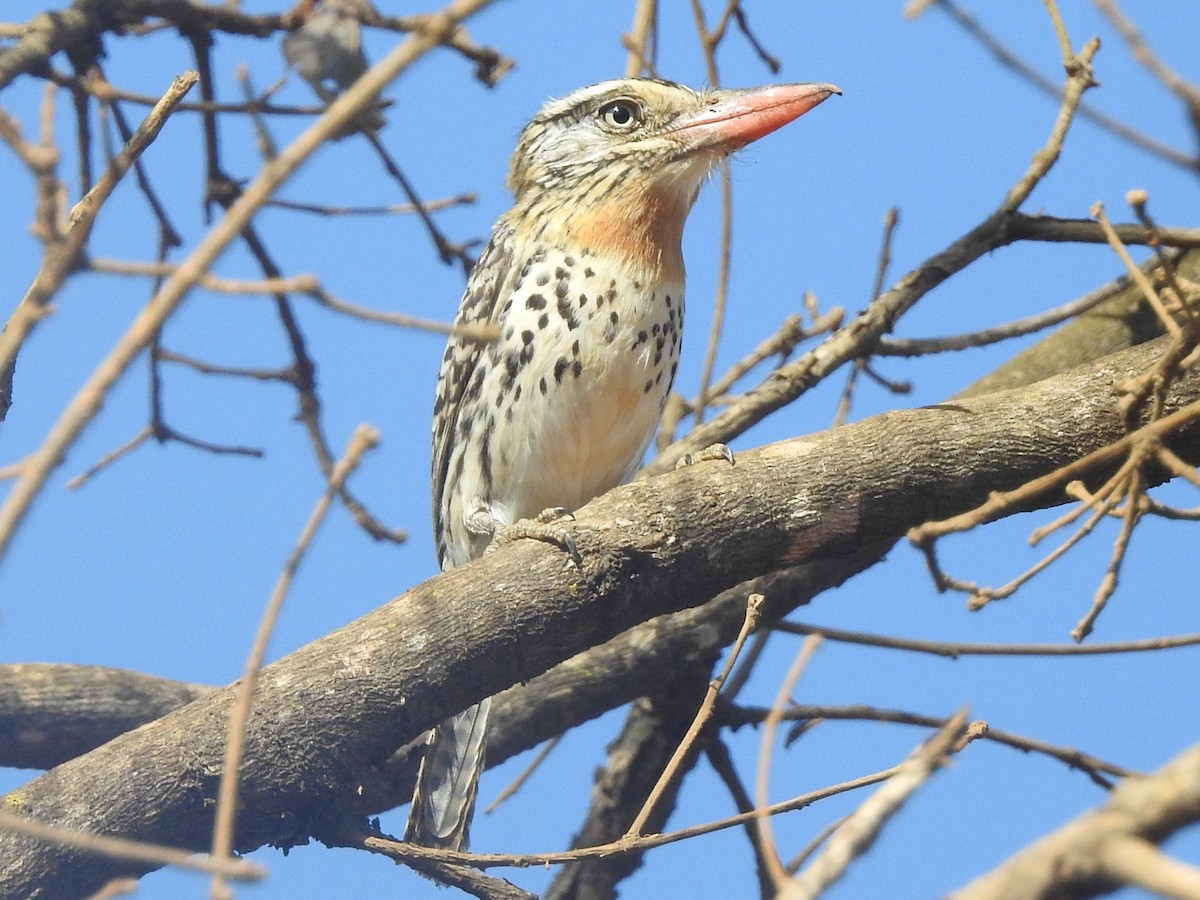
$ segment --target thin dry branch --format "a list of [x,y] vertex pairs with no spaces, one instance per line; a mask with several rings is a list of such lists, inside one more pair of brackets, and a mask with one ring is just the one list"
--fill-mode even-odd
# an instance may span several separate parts
[[[706,756],[713,770],[725,785],[739,813],[746,814],[754,811],[754,803],[738,772],[727,744],[721,740],[719,735],[714,735],[706,747]],[[772,898],[775,892],[774,883],[769,874],[757,820],[752,820],[745,823],[744,830],[755,856],[756,871],[761,897]]]
[[1141,290],[1144,297],[1158,315],[1166,332],[1173,336],[1177,336],[1181,328],[1165,308],[1157,292],[1150,283],[1146,276],[1134,262],[1105,214],[1103,203],[1096,202],[1089,210],[1102,229],[1108,244],[1123,264],[1128,275]]
[[[1107,789],[1111,787],[1110,776],[1121,778],[1137,774],[1126,768],[1085,753],[1000,729],[995,729],[986,723],[973,723],[972,740],[983,739],[1028,753],[1037,753],[1059,761],[1085,774],[1098,786]],[[827,720],[884,722],[930,728],[942,728],[946,722],[945,718],[900,710],[878,708],[860,704],[847,706],[802,704],[790,707],[783,712],[782,719],[798,723],[789,733],[788,739],[792,740],[813,722]],[[722,721],[729,725],[756,724],[763,723],[771,710],[762,707],[730,706],[723,710]]]
[[412,843],[376,838],[369,840],[373,848],[396,860],[410,864],[418,859],[473,866],[477,868],[512,867],[525,868],[573,862],[583,859],[601,858],[619,853],[651,849],[742,825],[756,819],[802,809],[824,799],[880,783],[895,774],[898,766],[804,794],[763,808],[666,833],[627,839],[600,846],[564,851],[526,854],[478,853],[430,849]]
[[[1059,482],[1066,494],[1082,501],[1080,506],[1049,525],[1036,530],[1030,542],[1037,543],[1048,533],[1076,522],[1087,509],[1091,513],[1067,539],[1035,564],[1000,588],[989,588],[948,576],[938,563],[934,548],[935,530],[914,529],[909,538],[923,551],[930,571],[939,590],[951,589],[969,593],[968,609],[977,610],[992,600],[1006,598],[1088,536],[1104,518],[1116,512],[1121,501],[1125,501],[1120,532],[1115,540],[1110,561],[1088,611],[1072,631],[1072,637],[1079,642],[1087,637],[1116,587],[1118,577],[1134,528],[1146,509],[1144,473],[1147,464],[1154,461],[1165,437],[1173,433],[1146,427],[1134,431],[1123,444],[1127,455],[1118,469],[1095,493],[1088,492],[1076,477],[1063,477]],[[1169,311],[1144,271],[1134,264],[1097,202],[1091,209],[1110,245],[1125,266],[1129,278],[1158,317],[1159,325],[1171,336],[1161,357],[1145,372],[1118,385],[1118,411],[1132,425],[1143,412],[1156,425],[1163,413],[1161,402],[1165,389],[1190,366],[1200,335],[1200,322],[1182,296],[1179,309]],[[993,494],[988,504],[1017,504],[1045,489],[1053,489],[1045,483],[1029,485],[1003,498]],[[1200,410],[1175,422],[1174,429],[1187,427],[1200,416]],[[1137,192],[1131,202],[1144,208],[1145,198]],[[1065,476],[1073,468],[1067,465],[1057,475]],[[986,515],[981,508],[968,515]],[[1184,324],[1180,325],[1173,314],[1180,314]]]
[[[1158,651],[1200,645],[1200,633],[1115,642],[1087,644],[990,644],[936,641],[894,637],[784,621],[770,625],[771,630],[801,635],[819,634],[827,640],[869,646],[935,655],[955,659],[965,656],[1085,656]],[[1194,475],[1196,470],[1188,468],[1188,472]]]
[[527,765],[505,788],[500,791],[484,810],[485,814],[489,815],[497,810],[508,800],[519,793],[532,776],[557,746],[562,736],[558,735],[548,740],[539,747],[537,752]]
[[[494,340],[498,335],[497,327],[485,323],[460,325],[423,318],[389,310],[379,310],[366,307],[338,298],[326,290],[315,275],[304,274],[288,277],[253,279],[229,279],[206,273],[196,280],[196,285],[218,293],[256,295],[303,294],[325,307],[347,315],[367,321],[441,334],[450,334],[480,341]],[[179,270],[179,265],[168,263],[145,263],[99,258],[88,261],[88,268],[101,273],[161,278],[170,276]]]
[[776,889],[781,890],[786,886],[788,878],[777,853],[771,826],[766,811],[770,808],[768,802],[768,786],[776,733],[790,700],[793,689],[822,642],[818,635],[811,635],[806,638],[778,689],[775,699],[763,722],[756,772],[755,793],[758,832],[768,873]]
[[750,634],[756,630],[763,599],[762,594],[751,594],[748,600],[745,620],[741,630],[731,649],[721,673],[711,682],[703,702],[687,732],[677,748],[644,804],[625,834],[631,837],[640,835],[656,804],[666,788],[668,783],[676,774],[682,762],[711,716],[719,694]]
[[938,732],[914,751],[898,768],[896,773],[872,793],[871,797],[840,824],[825,847],[799,875],[787,882],[779,896],[779,900],[813,900],[842,877],[852,861],[868,851],[883,827],[913,793],[921,787],[958,747],[967,730],[967,710],[963,709],[950,718]]
[[1168,66],[1155,54],[1133,22],[1120,9],[1114,0],[1093,0],[1094,4],[1105,16],[1126,42],[1135,60],[1170,91],[1193,110],[1200,112],[1200,88],[1189,82]]
[[[909,3],[905,14],[913,18],[928,7],[935,5],[950,15],[952,19],[994,56],[997,61],[1046,95],[1060,100],[1063,92],[1053,80],[1043,75],[1019,57],[959,5],[951,0],[925,0]],[[1179,166],[1193,171],[1200,170],[1200,156],[1191,155],[1134,129],[1088,104],[1080,104],[1079,115],[1135,146]]]
[[[245,744],[246,723],[253,707],[255,690],[268,644],[292,581],[334,499],[365,453],[379,444],[379,432],[371,426],[360,425],[353,434],[342,457],[334,467],[324,493],[315,506],[281,572],[264,610],[250,649],[239,686],[239,695],[230,715],[228,741],[222,767],[216,807],[211,855],[216,860],[231,859],[237,803],[238,772]],[[212,900],[232,897],[221,873],[214,873],[210,890]]]
[[[732,261],[732,218],[733,196],[732,177],[729,165],[722,163],[719,170],[721,195],[720,230],[717,249],[717,267],[712,306],[712,318],[696,400],[693,406],[694,423],[701,424],[708,404],[708,395],[724,325],[730,272]],[[737,6],[738,0],[728,0],[725,10],[713,30],[708,28],[703,7],[699,0],[692,0],[691,6],[695,26],[701,45],[709,84],[716,88],[721,84],[716,59],[716,51],[724,37],[733,8]]]
[[[6,380],[11,378],[18,353],[36,326],[49,312],[49,301],[67,278],[77,267],[100,209],[123,176],[158,135],[177,104],[197,81],[196,73],[188,72],[177,77],[128,142],[116,156],[99,180],[75,206],[70,213],[67,229],[61,240],[46,244],[42,264],[32,283],[0,334],[0,371]],[[11,384],[0,385],[0,395],[10,396]],[[8,410],[0,407],[0,418]]]
[[13,832],[41,841],[54,843],[118,859],[159,866],[167,866],[207,873],[220,873],[229,878],[241,881],[259,881],[267,875],[266,870],[256,863],[239,859],[218,859],[163,845],[114,837],[43,824],[36,820],[7,811],[0,811],[0,832]]
[[1126,556],[1130,540],[1137,524],[1141,517],[1144,483],[1140,466],[1131,472],[1123,486],[1126,505],[1120,530],[1114,543],[1109,563],[1088,611],[1071,632],[1072,639],[1082,641],[1092,632],[1095,622],[1116,589],[1121,568]]
[[626,77],[633,77],[643,74],[653,75],[656,70],[654,62],[657,46],[656,26],[657,22],[657,0],[638,0],[634,13],[633,21],[630,32],[623,36],[623,43],[628,52],[625,73]]
[[[1194,887],[1198,883],[1195,870],[1167,864],[1164,857],[1146,852],[1150,845],[1161,843],[1174,832],[1200,818],[1200,745],[1189,748],[1153,774],[1120,783],[1103,806],[1085,814],[1014,855],[1002,865],[950,895],[950,900],[1005,900],[1017,896],[1031,900],[1047,900],[1058,897],[1084,898],[1108,893],[1132,881],[1156,892],[1181,883]],[[1132,858],[1130,841],[1140,841],[1136,859]],[[1168,896],[1196,896],[1185,892],[1174,894]]]
[[[265,204],[274,207],[326,217],[383,216],[411,214],[417,212],[417,207],[411,203],[405,203],[370,206],[338,206],[309,203],[279,199],[274,199]],[[454,196],[422,201],[421,206],[426,212],[438,211],[477,203],[478,197],[474,192],[467,192]]]
[[847,362],[870,353],[880,338],[894,328],[896,322],[926,293],[989,252],[1013,241],[1006,224],[1056,162],[1084,92],[1093,85],[1091,62],[1100,45],[1094,40],[1088,42],[1073,61],[1063,93],[1063,100],[1047,141],[1035,154],[1029,166],[1006,193],[998,208],[976,227],[903,277],[895,286],[885,292],[863,312],[813,350],[776,371],[737,402],[669,446],[639,472],[641,478],[668,471],[682,455],[719,443],[728,442],[779,408],[785,406]]
[[[428,18],[428,27],[413,34],[367,72],[273,162],[267,164],[178,270],[171,276],[68,405],[37,450],[25,459],[21,474],[0,509],[0,561],[13,538],[17,528],[54,469],[61,463],[68,449],[99,410],[109,390],[150,341],[200,277],[232,241],[243,232],[264,201],[321,145],[345,128],[363,107],[401,72],[455,31],[459,22],[491,4],[492,0],[455,0],[441,12]],[[0,88],[5,82],[0,71]]]
[[[1065,218],[1036,214],[1017,213],[1010,219],[1009,226],[1012,236],[1024,240],[1051,242],[1096,243],[1108,243],[1109,239],[1104,228],[1093,220]],[[1153,227],[1143,222],[1142,224],[1120,223],[1112,225],[1112,229],[1122,244],[1131,245],[1171,246],[1182,249],[1200,246],[1200,229],[1180,227]]]
[[987,345],[1037,332],[1074,318],[1102,304],[1123,289],[1123,282],[1118,281],[1101,287],[1077,299],[1037,314],[1007,323],[973,332],[927,339],[884,337],[876,347],[876,354],[882,356],[916,356],[955,351]]

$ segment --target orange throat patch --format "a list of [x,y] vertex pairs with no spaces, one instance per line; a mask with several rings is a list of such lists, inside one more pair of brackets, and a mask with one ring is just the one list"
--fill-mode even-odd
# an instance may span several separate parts
[[556,224],[550,233],[570,244],[589,248],[595,254],[621,261],[648,283],[683,283],[684,267],[681,245],[684,223],[694,200],[694,192],[655,186],[647,190],[614,190],[602,201]]

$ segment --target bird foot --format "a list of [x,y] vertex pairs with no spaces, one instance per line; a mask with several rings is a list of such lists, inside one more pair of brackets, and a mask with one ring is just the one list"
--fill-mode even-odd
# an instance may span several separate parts
[[725,460],[731,466],[736,465],[735,458],[729,447],[722,443],[715,443],[695,453],[688,453],[683,455],[676,464],[676,469],[688,467],[706,461],[711,461],[719,459]]
[[558,524],[563,519],[574,519],[573,513],[563,507],[553,507],[544,510],[533,517],[498,527],[495,531],[486,553],[490,553],[502,545],[521,539],[532,539],[555,545],[567,553],[578,567],[582,568],[582,559],[573,536]]

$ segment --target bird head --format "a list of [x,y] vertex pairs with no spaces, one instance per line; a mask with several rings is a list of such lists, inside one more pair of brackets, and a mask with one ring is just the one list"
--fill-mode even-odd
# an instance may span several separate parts
[[510,167],[508,185],[519,201],[532,191],[570,191],[577,197],[605,183],[617,185],[628,179],[675,187],[692,196],[717,163],[738,149],[802,115],[840,89],[824,83],[779,85],[741,90],[695,90],[677,83],[643,78],[625,78],[586,87],[546,104],[521,133]]
[[635,277],[682,281],[681,237],[684,223],[703,182],[719,162],[738,149],[797,118],[839,90],[831,84],[792,84],[740,90],[696,91],[674,82],[629,77],[593,85],[546,104],[521,133],[510,167],[508,183],[517,200],[509,216],[516,227],[538,238],[592,249],[624,262]]

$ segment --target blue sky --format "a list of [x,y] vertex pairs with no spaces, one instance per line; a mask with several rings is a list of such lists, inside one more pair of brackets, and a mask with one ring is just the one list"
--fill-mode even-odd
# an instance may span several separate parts
[[[999,66],[937,10],[907,22],[897,2],[747,3],[751,25],[784,67],[773,77],[736,33],[718,54],[722,85],[742,87],[774,81],[832,81],[845,93],[736,157],[732,283],[719,373],[799,308],[804,290],[853,314],[869,299],[885,210],[900,207],[890,281],[945,245],[992,211],[1047,136],[1058,106]],[[265,460],[210,456],[178,445],[145,447],[75,492],[64,484],[145,424],[146,366],[134,366],[46,488],[0,569],[0,661],[53,661],[115,666],[193,682],[225,683],[238,677],[263,603],[322,485],[287,388],[168,370],[165,383],[168,422],[197,438],[264,448]],[[376,544],[335,508],[304,563],[270,648],[274,659],[361,615],[436,571],[428,512],[428,422],[442,338],[345,319],[299,298],[295,302],[318,372],[330,444],[339,451],[359,421],[376,424],[384,440],[353,477],[352,487],[380,519],[411,534],[401,547]],[[902,653],[826,644],[794,694],[801,703],[861,703],[945,715],[965,703],[994,726],[1080,749],[1134,769],[1151,770],[1196,740],[1200,721],[1192,693],[1200,651],[1070,660],[910,658]],[[394,102],[383,139],[426,199],[475,191],[479,202],[437,215],[451,239],[482,237],[510,200],[502,183],[515,134],[546,98],[622,73],[632,4],[508,0],[470,22],[471,36],[515,58],[518,67],[491,91],[470,79],[470,65],[448,52],[432,53],[386,93]],[[977,742],[915,797],[831,897],[929,897],[961,884],[1104,797],[1085,777],[1049,760]],[[800,611],[798,621],[914,637],[971,641],[1066,641],[1103,573],[1113,529],[1104,529],[1080,551],[1007,601],[969,615],[958,597],[934,593],[917,553],[902,544],[881,565]],[[449,320],[462,290],[462,272],[440,265],[414,217],[322,219],[268,209],[256,221],[284,273],[316,272],[332,294],[369,306]],[[74,277],[20,358],[14,408],[0,436],[3,463],[29,453],[148,297],[149,284],[100,274]],[[1120,271],[1106,248],[1029,245],[1001,249],[929,295],[899,325],[902,336],[953,334],[1027,315],[1084,293]],[[1126,190],[1144,187],[1160,222],[1194,225],[1195,179],[1081,120],[1059,164],[1025,209],[1081,218],[1098,199],[1121,221]],[[622,720],[619,711],[568,735],[527,789],[473,829],[476,850],[560,849],[583,816],[594,770]],[[1188,525],[1148,526],[1136,536],[1121,587],[1093,639],[1114,640],[1195,631],[1194,580],[1177,561],[1195,548]],[[1060,4],[1074,44],[1102,35],[1090,103],[1184,151],[1195,146],[1181,112],[1086,1]],[[169,348],[221,364],[274,367],[288,360],[268,299],[195,293],[167,326]],[[826,724],[776,756],[773,801],[893,764],[924,738],[921,730],[874,724]],[[312,847],[255,853],[272,877],[243,897],[446,896],[382,859]],[[753,889],[753,860],[737,830],[658,850],[622,890],[627,897],[742,896]],[[909,361],[881,360],[880,372],[915,385],[904,398],[864,383],[851,416],[937,402],[1009,357],[1019,345]],[[287,199],[341,204],[402,202],[361,141],[325,146],[279,194]],[[144,159],[190,249],[204,233],[197,118],[179,114]],[[679,388],[693,395],[707,337],[715,272],[719,205],[711,188],[694,210],[685,236],[689,309]],[[944,562],[959,575],[996,584],[1037,559],[1024,537],[1049,516],[1029,514],[943,546]],[[108,78],[119,86],[157,94],[190,62],[171,33],[144,40],[109,39]],[[1059,53],[1041,1],[972,5],[984,22],[1042,72],[1059,79]],[[33,186],[9,175],[0,207],[0,232],[13,251],[0,271],[0,294],[11,309],[36,271],[40,246],[28,235]],[[100,214],[92,255],[149,261],[157,237],[130,180]],[[1125,4],[1163,59],[1196,82],[1192,0]],[[660,72],[696,86],[706,80],[688,2],[662,0]],[[741,438],[744,448],[828,427],[843,379],[837,377]],[[219,38],[215,57],[223,100],[238,97],[233,67],[246,64],[260,88],[284,73],[277,41]],[[781,818],[774,827],[785,858],[862,799],[856,795]],[[692,775],[671,828],[726,816],[733,805],[703,766]],[[248,122],[231,118],[222,123],[223,163],[231,177],[250,178],[258,164]],[[800,642],[779,635],[752,684],[754,702],[768,702]],[[164,871],[143,879],[140,897],[204,897],[202,878]],[[25,77],[0,95],[0,103],[32,133],[41,85]],[[222,276],[257,278],[255,265],[235,246],[214,267]],[[524,756],[487,775],[481,793],[486,804],[528,760]],[[758,736],[744,729],[730,739],[751,772]],[[46,5],[8,0],[3,18],[22,21]],[[549,880],[545,872],[511,872],[512,880],[535,891]],[[301,130],[302,119],[271,123],[281,146]],[[280,99],[309,104],[309,88],[293,78]],[[368,33],[368,55],[380,59],[395,37]],[[13,788],[34,773],[4,770],[1,784]],[[71,135],[71,111],[58,107],[59,137]],[[1200,847],[1194,836],[1177,845],[1194,862]],[[250,11],[280,8],[247,0]]]

